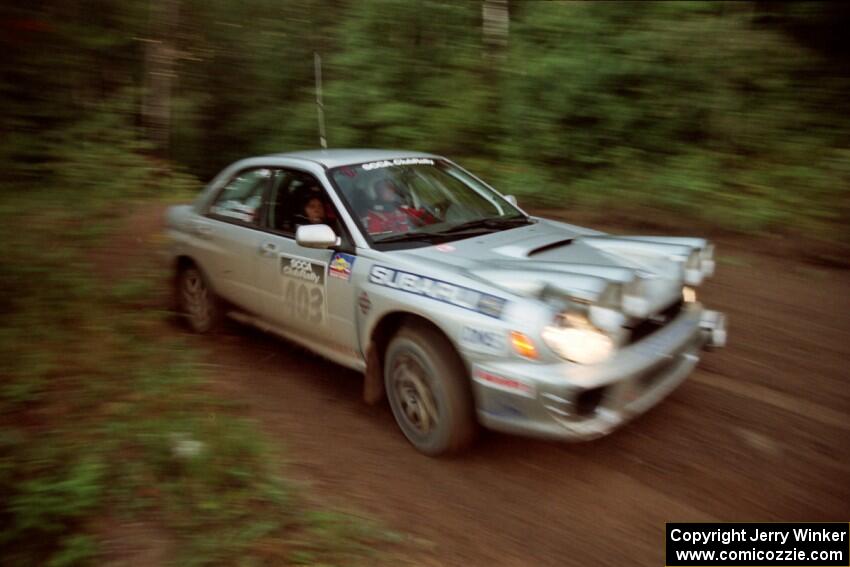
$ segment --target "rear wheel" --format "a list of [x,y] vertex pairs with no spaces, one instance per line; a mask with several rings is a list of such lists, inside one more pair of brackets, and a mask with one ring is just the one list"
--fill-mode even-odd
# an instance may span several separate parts
[[435,329],[423,324],[404,325],[391,341],[386,352],[384,368],[385,385],[388,399],[396,421],[407,439],[422,453],[433,456],[460,451],[468,446],[474,439],[476,427],[472,397],[464,365],[447,339]]
[[221,318],[221,310],[219,302],[201,271],[193,265],[182,269],[178,275],[177,282],[177,297],[179,310],[191,330],[198,333],[208,333],[217,327]]

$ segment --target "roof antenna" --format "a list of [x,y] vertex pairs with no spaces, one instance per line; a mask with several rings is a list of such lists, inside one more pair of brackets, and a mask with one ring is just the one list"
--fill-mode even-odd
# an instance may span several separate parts
[[316,88],[316,97],[318,121],[320,144],[323,149],[327,149],[327,142],[325,129],[324,110],[322,99],[322,78],[321,59],[319,53],[314,51],[314,68]]

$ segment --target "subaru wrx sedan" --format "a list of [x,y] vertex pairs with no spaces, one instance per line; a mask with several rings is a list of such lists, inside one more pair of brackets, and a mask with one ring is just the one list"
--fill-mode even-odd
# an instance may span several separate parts
[[174,271],[178,306],[191,330],[208,333],[225,315],[270,331],[364,375],[364,398],[373,403],[386,397],[402,433],[421,453],[436,455],[461,450],[471,443],[479,426],[505,432],[563,440],[587,440],[603,436],[660,402],[692,372],[704,349],[723,346],[727,337],[724,314],[704,308],[697,298],[697,288],[714,270],[713,246],[703,238],[616,236],[526,214],[516,203],[448,159],[433,154],[385,150],[319,150],[248,158],[221,171],[192,204],[173,207],[167,213],[169,255]]

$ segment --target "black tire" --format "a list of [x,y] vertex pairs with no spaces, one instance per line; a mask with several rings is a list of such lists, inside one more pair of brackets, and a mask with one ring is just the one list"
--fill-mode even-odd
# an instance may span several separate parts
[[190,330],[199,334],[209,333],[217,329],[221,323],[222,315],[221,303],[216,296],[203,273],[196,266],[188,266],[181,269],[176,280],[176,291],[177,307],[182,319]]
[[384,370],[385,388],[392,412],[398,425],[411,444],[423,454],[434,456],[459,452],[469,446],[475,438],[477,428],[470,382],[464,365],[448,339],[434,328],[422,323],[405,324],[390,342],[385,355]]

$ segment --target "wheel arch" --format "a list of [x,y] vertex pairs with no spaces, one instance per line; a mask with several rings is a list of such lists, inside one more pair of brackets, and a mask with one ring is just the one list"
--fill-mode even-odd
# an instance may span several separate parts
[[181,254],[174,258],[173,263],[174,271],[178,272],[189,267],[197,266],[197,262],[193,258],[187,254]]
[[171,259],[171,269],[170,280],[172,292],[172,306],[176,311],[178,304],[178,280],[182,271],[188,268],[193,267],[200,271],[202,275],[206,278],[208,287],[215,292],[215,287],[204,267],[194,258],[188,254],[180,254]]
[[387,347],[394,336],[403,325],[420,325],[430,328],[440,334],[450,346],[454,354],[462,364],[466,366],[463,358],[446,331],[428,317],[410,311],[396,310],[383,314],[374,325],[370,331],[367,345],[366,360],[367,364],[365,373],[363,397],[366,402],[371,404],[376,403],[384,397],[384,388],[383,369]]
[[191,267],[198,269],[208,280],[208,285],[213,286],[212,282],[207,271],[195,258],[188,254],[178,254],[172,261],[172,275],[175,279],[179,275],[182,270]]

